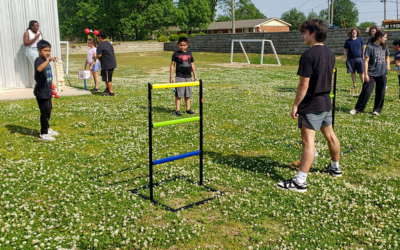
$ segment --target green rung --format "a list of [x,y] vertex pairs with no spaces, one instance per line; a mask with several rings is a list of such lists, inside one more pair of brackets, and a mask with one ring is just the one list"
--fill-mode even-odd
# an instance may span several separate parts
[[190,122],[195,121],[199,121],[200,119],[200,117],[193,117],[189,118],[181,119],[167,121],[154,123],[153,124],[154,129],[156,127],[166,126],[176,124]]

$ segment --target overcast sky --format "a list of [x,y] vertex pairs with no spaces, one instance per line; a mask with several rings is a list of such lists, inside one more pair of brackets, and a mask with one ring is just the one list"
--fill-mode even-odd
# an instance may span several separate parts
[[[327,8],[328,0],[269,0],[251,0],[261,12],[268,17],[276,17],[280,18],[282,13],[287,11],[292,8],[296,8],[304,12],[307,16],[309,12],[313,9],[316,13],[320,13],[321,9]],[[380,25],[381,25],[384,18],[384,4],[379,1],[381,0],[352,0],[356,5],[356,6],[359,11],[359,23],[368,21],[372,21]],[[396,0],[387,0],[387,19],[397,19],[396,4]],[[221,14],[220,10],[218,13]]]

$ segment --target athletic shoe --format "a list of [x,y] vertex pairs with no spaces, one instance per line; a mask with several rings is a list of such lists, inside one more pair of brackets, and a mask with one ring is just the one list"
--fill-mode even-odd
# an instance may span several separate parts
[[190,109],[186,111],[187,114],[191,114],[191,115],[196,113],[194,112]]
[[96,92],[100,90],[98,88],[94,88],[89,91]]
[[115,96],[115,93],[109,93],[109,96]]
[[175,114],[177,116],[181,116],[181,112],[180,111],[176,111]]
[[48,130],[48,134],[52,136],[58,136],[59,134],[59,133],[50,128]]
[[337,168],[332,166],[330,163],[325,169],[327,173],[328,173],[335,177],[340,177],[342,176],[342,172],[340,168],[341,167],[337,167]]
[[358,113],[356,109],[352,109],[349,113],[352,115],[354,115]]
[[277,183],[278,188],[291,190],[299,192],[307,192],[307,186],[306,182],[302,184],[298,183],[296,179],[297,178],[295,178],[280,182]]
[[376,111],[375,110],[372,114],[372,115],[377,116],[380,114]]
[[55,141],[55,138],[53,137],[49,134],[40,134],[39,139],[43,140],[44,141]]
[[109,91],[107,87],[103,92],[104,93],[109,93]]

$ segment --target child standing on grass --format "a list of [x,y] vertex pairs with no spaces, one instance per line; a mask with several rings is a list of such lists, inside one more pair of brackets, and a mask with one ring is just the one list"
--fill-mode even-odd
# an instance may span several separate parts
[[53,82],[52,71],[50,65],[50,61],[54,62],[58,59],[55,57],[50,57],[51,53],[51,46],[49,42],[45,40],[42,40],[37,43],[37,49],[39,53],[39,57],[37,57],[34,63],[35,74],[35,78],[36,84],[34,88],[34,94],[36,97],[37,101],[40,111],[40,117],[41,129],[40,133],[39,138],[44,141],[53,141],[56,139],[51,136],[56,136],[59,134],[50,128],[49,122],[51,114],[52,108],[52,90]]
[[394,41],[393,42],[393,48],[395,52],[394,61],[390,62],[393,64],[395,64],[394,69],[395,70],[397,71],[399,83],[399,100],[400,98],[400,40],[396,40]]
[[[178,41],[178,51],[174,52],[171,63],[170,68],[170,83],[174,83],[173,76],[174,67],[176,72],[175,82],[192,82],[192,72],[193,70],[194,81],[198,81],[195,69],[193,56],[191,52],[187,51],[188,45],[188,41],[186,37],[181,37]],[[175,116],[181,116],[180,108],[181,98],[184,97],[186,105],[186,114],[195,114],[190,108],[190,100],[192,88],[190,87],[180,87],[175,89],[175,99],[176,109]]]
[[96,45],[96,43],[94,39],[91,38],[87,40],[87,43],[90,49],[89,49],[87,53],[87,57],[84,68],[85,71],[88,64],[89,66],[89,70],[93,72],[92,73],[94,80],[95,86],[91,91],[97,92],[98,90],[99,92],[99,76],[100,64],[99,60],[93,60],[93,57],[96,57],[97,50]]

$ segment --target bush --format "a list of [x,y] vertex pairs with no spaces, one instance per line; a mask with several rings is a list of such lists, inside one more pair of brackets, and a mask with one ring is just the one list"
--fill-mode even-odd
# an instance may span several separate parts
[[171,42],[176,41],[178,41],[179,37],[177,34],[171,34],[169,38],[169,39]]
[[194,37],[195,35],[199,35],[195,33],[193,33],[188,36],[190,37]]
[[158,42],[169,42],[169,40],[167,36],[162,36],[158,37]]
[[183,37],[187,38],[187,34],[185,33],[181,33],[179,36],[179,38]]
[[206,33],[202,32],[200,32],[199,35],[206,35]]

